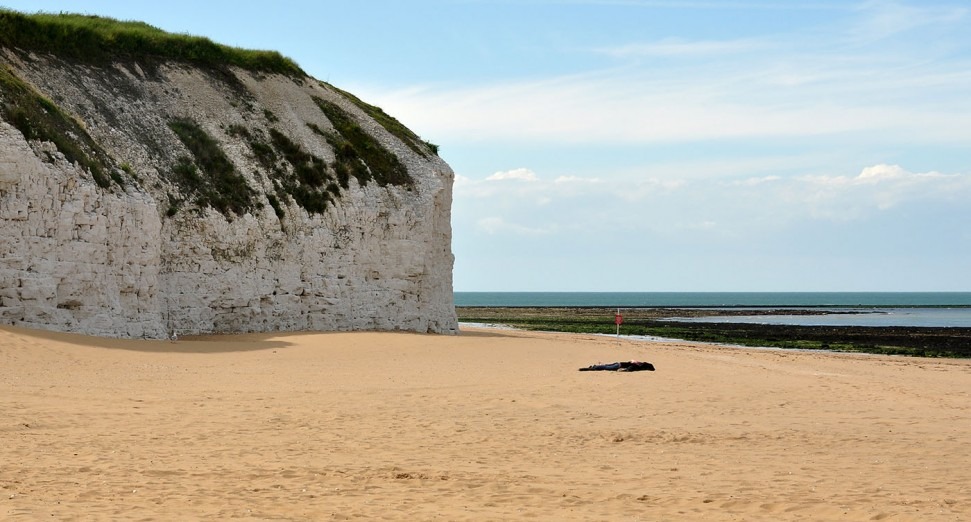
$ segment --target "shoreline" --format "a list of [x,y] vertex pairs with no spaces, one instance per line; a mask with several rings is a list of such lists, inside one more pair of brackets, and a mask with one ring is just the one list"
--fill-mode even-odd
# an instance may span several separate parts
[[[971,328],[961,327],[856,326],[812,326],[752,323],[675,321],[675,317],[685,317],[682,308],[642,308],[625,310],[621,333],[625,334],[742,346],[868,353],[930,357],[971,358]],[[616,331],[614,320],[615,309],[600,307],[455,307],[460,322],[470,322],[504,324],[527,330],[562,332],[610,334]],[[727,310],[693,309],[688,317],[754,315],[749,311]],[[763,315],[778,315],[789,308],[775,308],[763,309]]]
[[971,292],[952,291],[948,292],[467,292],[455,291],[454,295],[456,306],[509,307],[550,307],[661,308],[728,308],[761,307],[784,308],[862,308],[895,307],[904,308],[971,307]]

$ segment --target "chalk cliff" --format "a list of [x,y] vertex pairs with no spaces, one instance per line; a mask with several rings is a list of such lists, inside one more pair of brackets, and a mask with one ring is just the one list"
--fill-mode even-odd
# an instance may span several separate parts
[[379,110],[344,92],[302,74],[256,71],[230,65],[215,67],[162,58],[110,60],[99,64],[6,44],[0,52],[0,323],[107,336],[160,338],[176,334],[313,330],[404,330],[422,332],[456,332],[457,325],[453,303],[450,213],[453,173],[435,149]]

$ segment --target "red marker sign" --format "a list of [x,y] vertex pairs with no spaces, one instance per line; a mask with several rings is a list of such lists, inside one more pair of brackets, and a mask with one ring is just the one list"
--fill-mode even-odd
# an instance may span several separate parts
[[623,323],[623,318],[621,314],[617,313],[616,315],[615,313],[615,324],[619,326],[620,325]]

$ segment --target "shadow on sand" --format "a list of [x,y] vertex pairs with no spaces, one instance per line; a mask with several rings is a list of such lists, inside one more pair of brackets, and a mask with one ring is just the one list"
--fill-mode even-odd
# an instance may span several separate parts
[[120,339],[24,328],[4,325],[0,327],[0,338],[6,336],[23,341],[27,344],[40,345],[47,343],[60,343],[88,347],[155,353],[187,353],[210,354],[255,351],[284,348],[294,344],[280,339],[284,335],[288,336],[301,335],[300,333],[247,334],[225,335],[190,336],[173,341],[164,340]]
[[[0,329],[0,344],[4,335],[22,340],[29,344],[43,344],[53,342],[88,347],[154,353],[214,354],[280,349],[298,344],[285,339],[312,336],[319,336],[325,341],[327,336],[352,334],[355,332],[277,332],[226,334],[189,335],[180,337],[175,341],[164,340],[122,339],[49,331],[2,325]],[[504,336],[502,330],[461,330],[458,335],[464,337],[498,338]],[[397,331],[379,332],[367,331],[373,333],[439,336],[436,334],[425,334]]]

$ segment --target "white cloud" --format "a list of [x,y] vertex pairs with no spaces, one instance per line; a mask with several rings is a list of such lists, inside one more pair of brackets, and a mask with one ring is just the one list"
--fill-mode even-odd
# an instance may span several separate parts
[[856,179],[861,182],[878,182],[881,180],[886,180],[899,179],[910,174],[898,165],[879,164],[864,168]]
[[450,140],[471,143],[482,142],[586,144],[623,144],[689,142],[717,139],[801,137],[850,134],[893,141],[958,143],[971,140],[971,104],[965,93],[971,90],[971,76],[965,68],[953,69],[947,64],[918,64],[903,59],[877,64],[862,56],[857,60],[820,55],[800,57],[797,64],[792,57],[763,58],[693,66],[664,72],[623,68],[537,80],[524,80],[469,87],[432,87],[374,94],[368,96],[426,135],[447,136]]
[[475,199],[493,199],[507,201],[516,200],[538,205],[546,205],[560,199],[576,197],[588,194],[589,188],[603,183],[601,179],[576,176],[560,176],[551,181],[541,178],[533,171],[527,168],[519,168],[510,170],[497,172],[481,180],[474,180],[465,176],[456,176],[457,180],[454,189],[456,199],[470,198]]
[[[662,180],[646,177],[624,176],[611,179],[562,176],[550,181],[537,176],[532,183],[498,184],[482,180],[456,192],[455,206],[473,218],[476,230],[492,235],[539,236],[598,234],[605,230],[626,230],[630,233],[672,237],[682,234],[700,234],[735,239],[754,236],[765,230],[783,230],[796,223],[809,223],[817,220],[845,223],[894,212],[901,206],[931,208],[941,205],[971,200],[971,174],[914,173],[898,165],[876,164],[863,168],[857,175],[818,175],[741,177],[716,183],[703,179],[682,179]],[[493,189],[488,193],[476,190],[483,187]],[[494,214],[500,207],[503,217]],[[525,225],[526,221],[543,225]]]
[[665,197],[677,190],[690,185],[689,181],[678,179],[660,179],[652,177],[642,177],[639,179],[632,179],[620,180],[610,185],[610,191],[616,197],[622,200],[630,202],[637,202],[659,197]]
[[[971,139],[971,62],[963,51],[967,44],[952,37],[941,40],[930,37],[938,31],[954,31],[967,16],[964,8],[904,5],[892,2],[868,2],[849,6],[856,11],[845,19],[815,30],[727,39],[691,39],[676,37],[646,42],[620,42],[595,50],[613,58],[593,67],[555,76],[504,79],[472,85],[429,85],[377,91],[356,85],[355,90],[427,135],[465,143],[648,144],[730,139],[833,136],[894,143],[963,143]],[[670,57],[660,65],[644,56]]]
[[663,0],[547,0],[552,3],[603,5],[623,5],[637,7],[683,9],[712,10],[846,10],[851,8],[855,5],[849,2],[845,4],[825,2],[799,2],[793,1],[777,2],[754,2],[721,0],[715,1]]
[[953,201],[971,197],[971,175],[965,174],[944,175],[936,172],[918,173],[910,172],[897,165],[878,164],[864,168],[858,176],[805,176],[795,180],[789,199],[802,204],[814,217],[837,220],[855,219],[867,215],[873,210],[884,211],[908,202],[919,202],[932,205],[936,202]]
[[763,46],[763,43],[753,39],[716,41],[691,41],[678,38],[668,38],[656,42],[642,43],[634,43],[606,48],[597,49],[597,52],[617,58],[642,57],[670,57],[707,56],[729,54],[755,50]]
[[476,225],[476,229],[489,235],[498,235],[505,234],[517,236],[530,236],[532,237],[546,235],[552,232],[553,229],[537,227],[533,227],[507,222],[503,217],[489,216],[477,220]]
[[531,170],[524,168],[518,168],[513,170],[496,172],[485,179],[488,181],[494,181],[513,180],[531,182],[537,181],[536,174]]
[[733,186],[747,186],[751,187],[775,182],[782,180],[781,176],[772,175],[761,177],[753,177],[741,180],[733,180],[727,183]]
[[858,8],[862,16],[861,20],[853,30],[853,35],[864,40],[879,40],[889,38],[904,32],[923,27],[941,24],[952,24],[962,21],[968,13],[968,9],[964,7],[944,6],[910,5],[895,1],[879,0],[871,0],[861,4]]
[[616,174],[608,180],[600,177],[588,177],[573,175],[562,175],[551,180],[540,177],[533,170],[523,168],[498,172],[480,180],[476,180],[463,176],[456,176],[457,181],[454,187],[454,193],[456,201],[463,201],[467,199],[488,199],[545,205],[558,201],[574,199],[607,198],[616,198],[631,202],[664,196],[687,185],[684,179],[664,179],[636,172],[632,174]]
[[560,176],[553,181],[557,185],[566,185],[570,184],[577,185],[594,185],[604,183],[600,178],[585,178],[577,176]]

